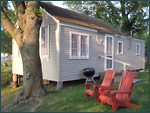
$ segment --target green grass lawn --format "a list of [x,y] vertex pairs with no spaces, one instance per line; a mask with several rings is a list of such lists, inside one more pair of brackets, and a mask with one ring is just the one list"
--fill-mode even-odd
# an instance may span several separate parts
[[[3,67],[1,62],[1,73],[2,77],[1,75],[1,89],[2,89],[8,86],[10,84],[8,83],[12,81],[12,73],[11,73],[8,72],[12,72],[12,61],[10,60],[11,61],[7,61],[8,66],[4,67],[4,65]],[[10,73],[8,74],[6,75],[2,75],[5,74],[6,73]]]
[[[53,85],[46,86],[48,93],[42,99],[42,104],[38,107],[37,107],[35,111],[38,112],[112,112],[112,108],[111,106],[107,104],[104,106],[103,107],[99,101],[99,103],[95,103],[94,97],[92,97],[89,99],[87,99],[85,94],[84,91],[84,83],[82,84],[74,85],[66,87],[62,91],[58,91],[56,90],[56,86],[51,86]],[[118,112],[149,112],[149,73],[147,70],[143,72],[137,72],[138,77],[146,81],[142,82],[141,82],[134,85],[133,94],[132,92],[131,100],[129,100],[133,103],[138,104],[141,106],[137,108],[128,108],[120,107],[118,108]],[[15,97],[17,93],[22,87],[17,88],[13,88],[10,86],[6,86],[1,88],[1,106],[2,108],[7,104],[11,102]],[[24,112],[31,111],[29,110],[33,107],[32,104],[30,105],[19,105],[13,106],[13,107],[8,109],[7,111],[16,112]],[[113,87],[117,87],[119,83],[115,83]]]
[[2,62],[1,65],[1,76],[2,74],[1,79],[1,108],[2,108],[6,105],[10,103],[15,97],[18,92],[18,90],[22,89],[20,88],[22,87],[16,88],[14,90],[14,87],[13,89],[11,85],[10,87],[10,82],[12,82],[12,73],[4,75],[3,74],[7,73],[12,71],[12,61],[10,60],[11,61],[7,61],[8,66],[5,66],[7,67],[2,66]]
[[1,65],[1,74],[9,72],[13,71],[12,70],[12,61],[10,60],[8,61],[7,62],[8,66],[6,67],[2,66],[2,62]]

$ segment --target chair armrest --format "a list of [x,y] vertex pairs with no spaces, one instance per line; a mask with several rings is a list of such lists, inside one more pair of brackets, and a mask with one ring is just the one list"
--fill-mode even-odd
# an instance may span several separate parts
[[97,83],[85,83],[85,85],[95,85]]
[[111,92],[111,94],[129,94],[133,92],[128,91],[130,92]]
[[101,84],[96,84],[93,86],[97,87],[101,87]]
[[118,90],[118,88],[113,88],[109,86],[101,86],[98,88],[101,88],[103,90]]

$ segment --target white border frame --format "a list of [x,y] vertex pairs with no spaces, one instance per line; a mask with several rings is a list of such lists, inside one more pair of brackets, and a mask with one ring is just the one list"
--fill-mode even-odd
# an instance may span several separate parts
[[[141,54],[140,49],[140,44],[136,44],[136,56],[140,56],[140,52]],[[137,52],[137,45],[139,45],[139,55]]]
[[[108,70],[113,70],[114,68],[114,36],[113,35],[105,34],[105,45],[104,50],[105,56],[105,60],[104,64],[105,62],[104,67],[105,71]],[[112,37],[112,68],[107,68],[106,65],[107,61],[106,57],[107,57],[106,53],[106,49],[107,45],[106,40],[107,37]]]
[[[124,50],[123,45],[123,41],[118,41],[117,44],[117,54],[119,55],[123,55],[123,48]],[[122,50],[121,53],[119,53],[119,43],[122,43],[122,48],[121,46]]]
[[[70,31],[70,36],[69,34],[70,38],[70,59],[89,59],[89,34],[87,34],[79,32]],[[79,35],[79,39],[76,41],[78,41],[78,45],[76,46],[78,46],[78,50],[77,53],[78,51],[78,56],[72,56],[72,34],[78,34]],[[87,50],[87,54],[86,52],[87,56],[86,57],[82,56],[81,55],[81,35],[83,35],[87,36],[87,48],[86,46]]]

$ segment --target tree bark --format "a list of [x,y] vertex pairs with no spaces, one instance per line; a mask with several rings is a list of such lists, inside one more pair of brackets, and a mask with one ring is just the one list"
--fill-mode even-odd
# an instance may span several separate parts
[[125,1],[121,1],[120,4],[121,2],[121,9],[123,24],[122,22],[122,27],[121,28],[124,33],[128,36],[130,36],[131,35],[132,25],[128,18],[128,16],[125,11]]
[[23,42],[21,49],[20,47],[22,57],[23,65],[23,73],[24,71],[23,80],[23,87],[24,93],[26,97],[31,97],[29,96],[35,95],[39,96],[45,94],[44,85],[43,87],[42,78],[42,73],[41,62],[39,54],[39,32],[41,24],[41,19],[38,18],[36,14],[37,14],[39,9],[38,2],[32,1],[31,3],[31,1],[27,3],[27,7],[25,16],[23,17],[26,17],[24,32],[24,36],[22,40]]
[[19,42],[16,44],[18,44],[21,51],[22,60],[23,64],[23,88],[16,98],[16,99],[13,103],[20,101],[24,98],[27,98],[33,96],[38,96],[38,97],[46,93],[42,81],[42,73],[41,62],[39,54],[39,32],[42,20],[39,17],[39,5],[37,1],[27,1],[25,2],[16,2],[16,4],[18,3],[17,7],[18,13],[18,17],[19,29],[16,29],[7,16],[4,11],[1,11],[2,19],[2,23],[15,40]]

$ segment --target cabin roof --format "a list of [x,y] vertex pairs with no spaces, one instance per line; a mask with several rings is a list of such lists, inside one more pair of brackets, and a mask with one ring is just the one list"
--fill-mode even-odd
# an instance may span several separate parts
[[89,16],[85,14],[81,14],[70,10],[58,7],[51,4],[46,3],[42,2],[39,2],[40,6],[43,8],[50,14],[57,19],[64,22],[75,24],[88,27],[91,28],[97,29],[104,32],[115,34],[123,35],[123,33],[122,33],[118,30],[101,19]]

